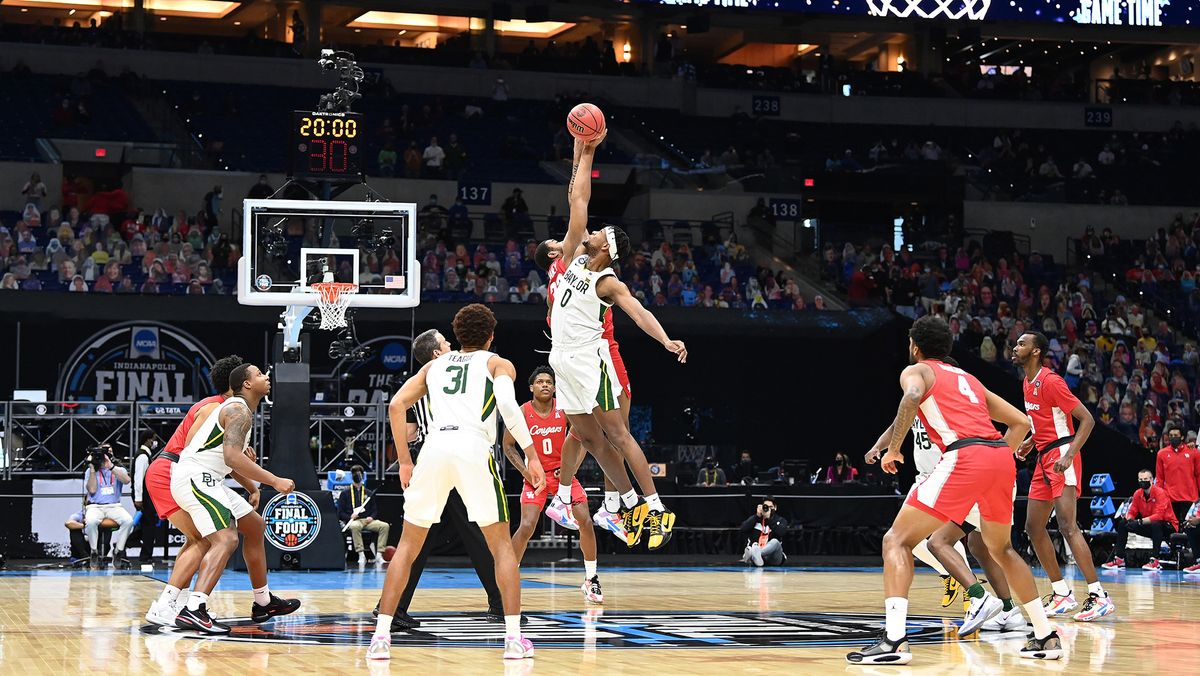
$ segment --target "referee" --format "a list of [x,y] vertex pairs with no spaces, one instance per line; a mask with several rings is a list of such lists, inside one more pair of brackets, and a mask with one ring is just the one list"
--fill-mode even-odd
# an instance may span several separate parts
[[[498,622],[503,621],[503,607],[495,576],[494,560],[479,526],[468,519],[466,507],[456,489],[449,494],[441,519],[431,526],[423,547],[413,562],[408,583],[401,597],[392,622],[392,632],[401,631],[420,626],[420,621],[408,615],[408,609],[431,550],[441,542],[442,530],[449,522],[462,541],[487,595],[488,601],[487,619]],[[418,366],[427,363],[453,349],[438,330],[432,329],[421,334],[413,341],[412,352]],[[425,396],[409,409],[407,418],[408,442],[415,458],[419,461],[419,449],[427,433],[429,398]],[[378,603],[374,611],[378,615]]]

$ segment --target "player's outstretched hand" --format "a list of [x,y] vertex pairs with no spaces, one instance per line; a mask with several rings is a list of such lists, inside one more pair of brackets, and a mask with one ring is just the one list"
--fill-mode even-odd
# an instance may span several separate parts
[[1030,453],[1034,450],[1035,447],[1032,435],[1021,443],[1018,448],[1016,454],[1019,459],[1025,460]]
[[904,458],[902,453],[898,451],[893,451],[889,449],[887,453],[882,458],[882,462],[881,464],[884,471],[890,474],[896,474],[898,471],[897,463],[904,463]]
[[411,482],[412,476],[414,469],[414,465],[410,463],[411,464],[399,464],[398,472],[402,490],[406,490]]
[[607,133],[607,127],[598,138],[589,141],[583,142],[583,148],[585,152],[594,152],[597,147],[606,139]]
[[527,465],[528,476],[525,478],[535,490],[535,495],[539,495],[545,490],[547,482],[544,470],[540,464],[531,463]]
[[686,363],[687,359],[687,349],[683,341],[675,340],[669,340],[665,345],[666,349],[676,355],[678,363]]
[[864,455],[864,462],[867,464],[873,464],[878,461],[881,454],[882,453],[880,449],[873,448]]
[[295,483],[293,480],[286,478],[277,478],[276,480],[272,485],[279,493],[286,494],[295,491]]

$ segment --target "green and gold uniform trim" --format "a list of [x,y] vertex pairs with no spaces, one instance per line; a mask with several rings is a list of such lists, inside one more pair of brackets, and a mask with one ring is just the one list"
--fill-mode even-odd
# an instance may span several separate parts
[[486,421],[496,408],[496,402],[493,387],[493,382],[490,378],[485,381],[484,399],[484,403],[481,417],[481,421]]
[[189,481],[193,494],[204,508],[215,525],[221,530],[227,528],[233,520],[233,516],[230,510],[215,501],[209,496],[200,491],[193,481]]
[[498,520],[502,522],[508,522],[510,519],[509,511],[504,492],[503,485],[498,473],[494,459],[490,455],[488,459],[489,470],[492,475],[497,506]]
[[596,394],[596,401],[602,411],[610,411],[616,409],[616,402],[612,394],[611,379],[608,372],[606,363],[601,356],[600,363],[601,376],[598,390]]
[[223,432],[218,421],[213,427],[207,440],[202,444],[198,450],[201,451],[211,450],[222,445],[223,441]]

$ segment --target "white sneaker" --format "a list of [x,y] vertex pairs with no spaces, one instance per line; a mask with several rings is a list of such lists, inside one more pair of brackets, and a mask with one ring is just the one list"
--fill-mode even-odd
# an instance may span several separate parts
[[983,623],[980,627],[980,631],[1013,631],[1024,630],[1026,626],[1026,621],[1019,608],[1014,606],[1010,611],[1002,611],[990,619]]
[[603,604],[603,594],[597,575],[592,578],[585,580],[581,587],[583,593],[587,602],[598,604]]
[[508,660],[517,660],[534,657],[534,646],[527,638],[506,638],[505,643],[505,650],[503,654],[503,659]]
[[750,556],[754,565],[758,567],[763,567],[764,563],[761,553],[761,547],[756,543],[750,545]]
[[156,599],[147,612],[145,616],[146,621],[152,624],[171,627],[175,626],[175,619],[179,610],[169,603],[161,603]]
[[365,552],[359,552],[357,562],[359,566],[365,565],[366,559]]
[[371,660],[390,660],[390,636],[375,634],[367,651],[366,659]]
[[982,597],[970,599],[970,604],[963,621],[958,630],[959,635],[963,636],[977,631],[983,624],[1003,610],[1003,601],[988,593]]
[[578,523],[573,514],[570,505],[565,504],[556,494],[550,501],[545,510],[545,514],[563,528],[578,531],[579,527]]
[[374,563],[379,566],[385,562],[381,551],[376,551],[374,558]]

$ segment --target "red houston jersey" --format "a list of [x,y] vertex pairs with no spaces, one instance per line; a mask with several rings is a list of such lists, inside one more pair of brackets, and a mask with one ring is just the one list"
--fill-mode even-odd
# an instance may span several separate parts
[[174,432],[163,450],[177,455],[181,453],[186,444],[188,434],[194,423],[196,414],[205,406],[215,403],[219,404],[225,401],[225,397],[221,395],[215,395],[206,398],[192,405],[182,421]]
[[[560,257],[552,263],[548,272],[547,294],[551,309],[553,309],[555,286],[560,276],[565,273],[566,263],[564,257]],[[610,344],[610,350],[617,350],[618,344],[615,339],[611,308],[606,308],[604,314],[602,336]],[[546,322],[550,324],[550,317],[548,313]]]
[[567,437],[568,423],[566,416],[552,404],[551,413],[545,417],[541,416],[533,407],[533,401],[524,404],[522,408],[533,443],[533,447],[539,458],[543,469],[548,472],[557,469],[561,466],[561,451]]
[[992,423],[986,403],[986,390],[976,378],[962,369],[934,360],[923,361],[935,374],[934,386],[925,394],[918,411],[918,415],[931,440],[944,452],[949,445],[961,439],[970,438],[997,440],[1001,438],[1001,434]]
[[1023,377],[1024,407],[1032,422],[1034,443],[1039,450],[1061,438],[1073,435],[1075,430],[1071,413],[1081,402],[1072,394],[1064,379],[1052,370],[1042,367],[1032,382]]

